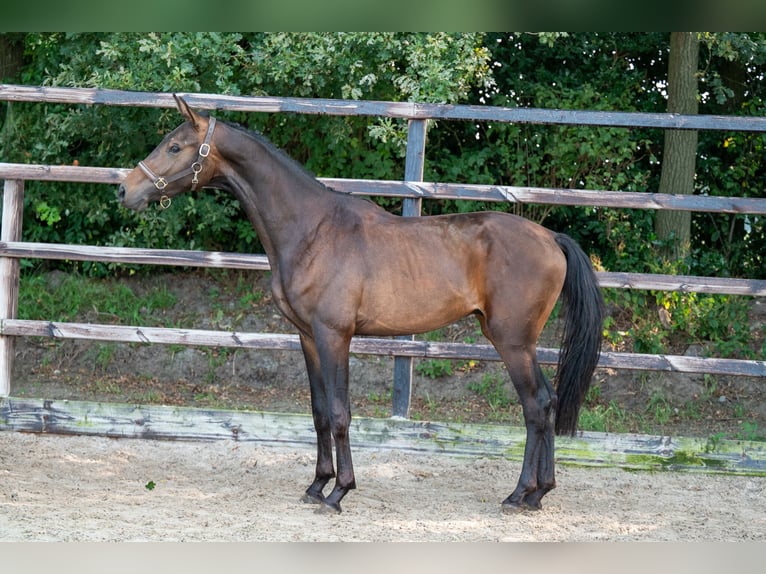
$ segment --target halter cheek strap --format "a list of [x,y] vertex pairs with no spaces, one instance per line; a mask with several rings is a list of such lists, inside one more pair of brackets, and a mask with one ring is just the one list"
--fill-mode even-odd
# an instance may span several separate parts
[[[215,126],[216,122],[215,118],[211,116],[205,138],[198,151],[198,158],[190,167],[167,178],[156,174],[142,161],[137,165],[152,182],[158,191],[162,191],[169,184],[185,177],[190,174],[193,174],[191,191],[195,190],[199,182],[198,176],[202,169],[202,165],[209,154],[211,149],[210,144]],[[169,206],[171,199],[164,195],[161,200],[161,204],[165,207]]]

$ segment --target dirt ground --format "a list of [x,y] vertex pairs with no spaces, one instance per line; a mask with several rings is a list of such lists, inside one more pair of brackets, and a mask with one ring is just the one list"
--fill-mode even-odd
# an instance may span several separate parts
[[[470,458],[354,448],[358,489],[345,498],[341,516],[321,516],[298,500],[313,476],[313,446],[274,447],[232,442],[169,442],[24,434],[0,431],[0,541],[591,541],[595,540],[730,541],[766,540],[766,478],[558,466],[558,487],[544,499],[544,511],[510,516],[500,512],[500,503],[515,486],[521,463],[493,458]],[[40,339],[18,340],[12,395],[42,398],[195,406],[303,413],[309,412],[309,398],[301,354],[287,351],[235,351]],[[743,378],[608,372],[598,371],[591,406],[639,414],[621,430],[680,436],[737,436],[745,427],[761,434],[766,427],[766,403],[762,381]],[[137,295],[156,284],[165,284],[178,300],[174,307],[142,316],[146,325],[246,331],[294,332],[272,306],[264,274],[193,274],[126,280]],[[519,408],[509,384],[493,389],[484,384],[503,376],[499,363],[455,364],[452,373],[435,378],[415,372],[411,418],[520,425]],[[350,363],[354,415],[390,417],[393,361],[388,357],[353,357]],[[461,323],[441,332],[442,340],[464,341],[477,334],[473,323]],[[109,315],[91,308],[74,320],[82,322],[109,322]],[[546,335],[542,346],[556,346],[555,325]],[[246,298],[253,286],[263,297]],[[758,313],[759,329],[766,314]],[[62,278],[52,273],[52,285]]]
[[581,541],[766,541],[766,478],[662,472],[657,473],[558,466],[558,488],[547,495],[542,512],[504,515],[499,504],[514,486],[521,465],[498,459],[457,457],[375,450],[355,450],[358,489],[345,497],[341,516],[320,515],[298,499],[313,475],[314,450],[309,447],[268,447],[224,441],[201,443],[36,435],[0,432],[0,541]]

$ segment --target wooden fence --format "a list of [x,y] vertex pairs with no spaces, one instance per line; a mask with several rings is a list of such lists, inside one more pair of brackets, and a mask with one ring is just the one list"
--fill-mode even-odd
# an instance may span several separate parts
[[[522,203],[700,211],[766,215],[766,199],[697,196],[600,190],[583,190],[422,182],[427,120],[433,119],[654,128],[729,130],[766,132],[766,118],[549,110],[496,107],[231,96],[192,94],[184,97],[195,108],[255,112],[382,116],[407,119],[409,128],[405,169],[402,181],[323,179],[324,184],[348,193],[403,197],[403,216],[419,216],[423,198],[480,200]],[[21,242],[21,226],[25,180],[57,181],[118,184],[130,170],[120,168],[57,166],[0,163],[0,179],[5,179],[0,247],[0,397],[10,395],[14,337],[27,336],[262,349],[300,349],[297,336],[265,333],[245,333],[17,320],[19,258],[32,258],[268,270],[266,256],[233,253],[102,247]],[[493,347],[485,345],[416,341],[411,337],[394,339],[354,338],[351,352],[395,356],[393,414],[406,418],[409,407],[413,357],[500,360]],[[766,377],[766,361],[604,352],[599,365],[603,367]],[[628,273],[599,272],[599,283],[607,287],[766,296],[766,281],[759,280]],[[155,107],[176,107],[172,94],[0,85],[0,100],[15,101]],[[538,349],[541,363],[556,363],[557,349]]]

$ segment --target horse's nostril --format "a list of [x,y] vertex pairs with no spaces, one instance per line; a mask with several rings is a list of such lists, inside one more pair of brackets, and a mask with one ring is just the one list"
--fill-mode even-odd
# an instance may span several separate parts
[[119,188],[118,189],[117,196],[119,201],[122,202],[124,201],[126,193],[126,190],[124,184],[120,184]]

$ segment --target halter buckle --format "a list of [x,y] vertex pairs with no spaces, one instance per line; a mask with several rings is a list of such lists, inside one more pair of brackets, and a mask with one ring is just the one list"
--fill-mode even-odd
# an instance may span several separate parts
[[198,154],[201,158],[207,158],[210,152],[211,148],[210,144],[206,142],[202,144],[201,145],[199,149]]
[[157,190],[163,190],[168,184],[164,177],[159,177],[153,182]]

